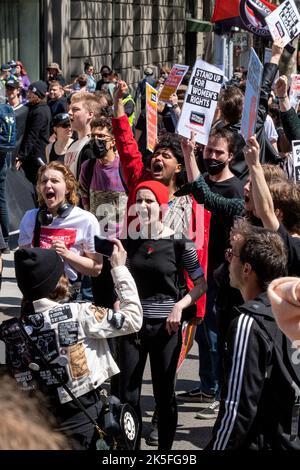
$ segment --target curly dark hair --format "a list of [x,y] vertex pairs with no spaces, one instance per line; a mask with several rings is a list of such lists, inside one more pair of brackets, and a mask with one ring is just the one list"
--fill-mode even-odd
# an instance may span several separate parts
[[101,115],[93,118],[90,123],[91,129],[94,129],[98,127],[103,128],[107,128],[110,134],[113,135],[112,119],[109,116],[105,115]]
[[180,137],[176,134],[170,133],[166,133],[162,135],[162,136],[159,140],[154,149],[153,155],[154,154],[155,154],[158,150],[167,148],[171,150],[176,159],[177,159],[178,163],[184,165],[184,159],[181,147]]

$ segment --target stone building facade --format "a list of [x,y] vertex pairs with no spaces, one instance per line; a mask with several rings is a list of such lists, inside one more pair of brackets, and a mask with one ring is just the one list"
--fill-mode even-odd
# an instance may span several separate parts
[[203,55],[205,34],[197,31],[203,28],[203,15],[202,0],[107,0],[89,1],[67,0],[45,0],[46,4],[44,23],[48,25],[48,39],[46,45],[45,63],[53,60],[61,64],[65,74],[69,79],[83,72],[84,61],[89,60],[98,72],[103,64],[107,64],[121,75],[129,84],[134,85],[143,75],[142,71],[145,66],[150,65],[158,72],[159,64],[165,64],[170,66],[176,62],[193,64],[196,58]]
[[202,18],[209,20],[211,12],[206,10],[213,2],[206,0],[34,0],[0,0],[0,59],[2,64],[12,59],[22,60],[32,81],[45,77],[47,64],[53,61],[59,63],[68,81],[83,71],[84,63],[87,59],[92,62],[97,73],[103,64],[107,64],[118,72],[132,86],[143,76],[143,68],[150,64],[157,72],[160,64],[172,65],[177,62],[192,65],[197,57],[201,57],[205,48],[205,34],[201,33],[212,26]]

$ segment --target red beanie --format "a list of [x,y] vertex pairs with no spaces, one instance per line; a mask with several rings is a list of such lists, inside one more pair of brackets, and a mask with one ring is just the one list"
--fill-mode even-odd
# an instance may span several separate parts
[[153,192],[160,206],[163,205],[167,205],[169,201],[169,192],[166,186],[163,184],[157,181],[151,180],[150,180],[139,183],[135,189],[134,196],[134,201],[136,200],[136,196],[137,192],[141,189],[148,189]]

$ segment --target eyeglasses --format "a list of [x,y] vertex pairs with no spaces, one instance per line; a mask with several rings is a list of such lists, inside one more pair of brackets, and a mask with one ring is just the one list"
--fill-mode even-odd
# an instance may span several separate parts
[[234,253],[232,248],[227,248],[225,251],[225,257],[226,261],[231,262],[233,257],[236,256],[234,257],[240,258],[240,255],[235,253]]

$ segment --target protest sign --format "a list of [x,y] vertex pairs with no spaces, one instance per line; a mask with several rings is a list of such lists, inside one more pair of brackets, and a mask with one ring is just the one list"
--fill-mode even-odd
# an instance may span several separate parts
[[191,131],[196,132],[195,140],[199,143],[206,145],[207,143],[220,91],[223,80],[223,71],[216,67],[200,59],[195,63],[186,94],[185,99],[179,120],[177,124],[176,132],[181,135],[190,139]]
[[298,183],[300,182],[300,142],[299,140],[297,141],[292,141],[292,149],[293,157],[294,175],[294,180],[297,184]]
[[156,144],[157,136],[157,90],[147,83],[146,84],[146,119],[147,141],[147,149],[153,152],[154,148]]
[[244,104],[241,122],[241,127],[240,131],[246,142],[255,132],[260,95],[260,90],[263,70],[263,66],[253,48],[251,48],[251,51],[249,64],[247,78],[245,95]]
[[183,78],[187,72],[189,68],[188,66],[184,65],[175,64],[172,68],[172,69],[166,80],[162,89],[159,96],[159,100],[165,102],[169,102],[170,98],[172,94],[176,93],[177,89],[181,83]]
[[292,107],[296,108],[300,101],[300,74],[291,74],[291,82],[289,98]]
[[269,15],[265,19],[270,31],[273,40],[279,39],[281,38],[283,42],[283,46],[285,46],[296,37],[300,34],[300,15],[296,6],[293,0],[287,0],[279,6]]

